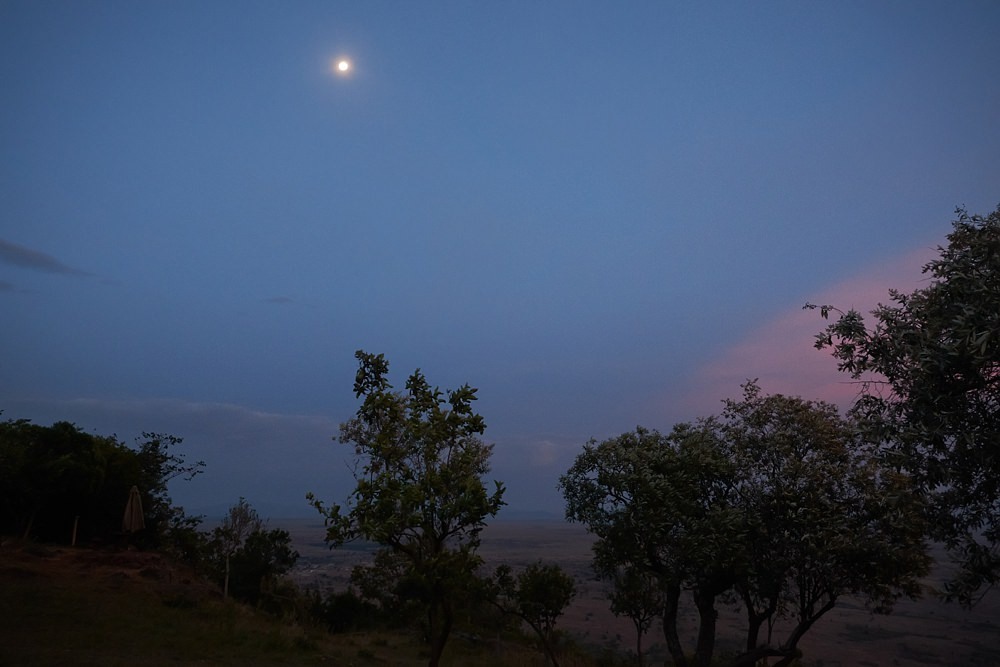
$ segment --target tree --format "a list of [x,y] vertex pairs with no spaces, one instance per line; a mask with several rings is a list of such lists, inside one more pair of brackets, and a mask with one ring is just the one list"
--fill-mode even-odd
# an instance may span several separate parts
[[555,649],[555,624],[575,595],[576,591],[574,580],[556,564],[545,564],[539,561],[530,565],[514,577],[511,568],[505,564],[497,567],[492,580],[494,602],[504,613],[514,615],[533,629],[540,641],[544,652],[554,667],[559,667]]
[[201,517],[188,517],[182,508],[174,505],[167,486],[175,479],[191,480],[203,472],[206,465],[204,461],[188,462],[183,455],[176,453],[176,449],[182,444],[183,439],[170,434],[150,432],[144,432],[135,441],[134,453],[138,468],[135,484],[143,495],[143,503],[146,525],[146,541],[149,546],[172,549],[178,546],[176,541],[187,539],[201,521]]
[[228,598],[231,566],[231,560],[234,554],[242,548],[244,544],[251,535],[261,531],[264,526],[264,522],[256,511],[245,498],[241,497],[236,505],[230,507],[220,526],[213,530],[213,539],[218,554],[223,563],[223,588],[224,598]]
[[644,663],[642,639],[653,623],[660,615],[664,607],[664,600],[659,583],[653,575],[639,568],[617,566],[610,572],[599,573],[601,577],[611,581],[612,589],[609,593],[612,613],[617,616],[625,616],[632,621],[636,634],[636,645],[635,649],[637,664],[641,667]]
[[387,378],[388,364],[384,356],[357,351],[359,366],[354,386],[355,396],[364,400],[355,417],[341,425],[339,441],[355,446],[355,488],[345,506],[326,506],[311,493],[306,496],[326,519],[328,544],[335,547],[359,538],[375,542],[406,560],[409,581],[414,584],[427,611],[431,667],[438,664],[454,622],[454,602],[475,584],[475,572],[481,560],[476,553],[487,517],[494,516],[503,505],[504,487],[497,481],[490,493],[481,478],[488,473],[492,447],[479,439],[485,429],[484,419],[471,408],[477,391],[468,385],[444,393],[431,387],[418,369],[407,379],[405,392],[394,392]]
[[924,266],[930,284],[907,294],[889,289],[890,303],[872,310],[873,322],[870,326],[857,311],[842,312],[831,306],[819,306],[824,319],[834,311],[840,316],[817,336],[816,348],[832,350],[840,369],[859,382],[860,394],[853,410],[882,445],[888,463],[913,477],[920,492],[930,498],[931,537],[945,543],[960,567],[947,588],[948,596],[970,606],[1000,581],[1000,343],[1000,206],[985,218],[957,208],[947,247],[938,247],[939,257]]
[[[384,625],[395,628],[402,627],[413,623],[413,619],[427,616],[427,611],[420,578],[416,576],[408,558],[403,554],[388,548],[379,548],[375,552],[371,562],[367,564],[358,564],[351,569],[350,586],[357,589],[360,598],[375,605],[378,611],[377,620]],[[428,622],[425,627],[429,629],[432,623]]]
[[[858,438],[854,424],[840,417],[834,405],[778,395],[763,395],[754,381],[746,383],[742,401],[727,400],[722,417],[713,424],[737,469],[733,496],[743,517],[746,565],[733,587],[747,614],[746,651],[734,664],[751,667],[764,657],[780,657],[776,665],[790,665],[798,655],[798,642],[846,593],[861,596],[873,610],[888,613],[898,597],[920,595],[919,579],[927,573],[929,560],[923,540],[922,506],[905,476],[881,466],[869,446]],[[781,643],[776,642],[772,632],[775,619],[790,618],[793,628]],[[760,631],[765,622],[769,630],[761,643]]]
[[734,472],[707,421],[696,425],[679,424],[667,435],[642,428],[602,442],[590,441],[559,484],[567,503],[566,519],[581,522],[598,538],[594,546],[596,571],[608,573],[619,567],[645,573],[657,582],[663,594],[662,619],[667,646],[676,664],[683,667],[689,664],[678,633],[679,607],[682,590],[691,592],[699,613],[700,625],[694,655],[695,665],[706,667],[711,663],[715,639],[717,612],[715,605],[718,596],[732,588],[743,555],[739,547],[744,530],[741,524],[743,519],[729,498]]
[[[600,444],[589,444],[560,482],[567,501],[567,518],[585,523],[595,536],[595,569],[603,574],[625,572],[654,579],[662,593],[664,633],[675,664],[685,666],[688,662],[676,629],[681,594],[689,591],[701,619],[693,661],[700,667],[710,665],[715,641],[716,601],[739,600],[747,614],[746,651],[734,664],[750,667],[765,657],[780,657],[778,665],[789,665],[797,658],[800,638],[847,593],[862,596],[876,611],[888,611],[899,596],[920,594],[919,579],[928,569],[920,502],[904,474],[884,467],[833,406],[778,395],[766,396],[750,381],[741,401],[727,401],[722,416],[703,419],[694,425],[677,425],[668,437],[641,428]],[[774,644],[771,629],[778,618],[792,619],[792,630],[782,643]],[[769,631],[763,643],[759,633],[766,623]]]
[[[81,540],[104,534],[104,507],[96,507],[107,481],[106,462],[118,443],[112,439],[107,439],[85,433],[69,422],[58,422],[48,427],[33,424],[28,420],[7,420],[0,425],[0,481],[4,482],[0,491],[3,509],[3,531],[16,530],[25,538],[34,537],[44,540],[69,541],[75,515],[84,517]],[[121,511],[127,496],[127,486],[122,498]],[[120,513],[116,518],[120,523]]]
[[233,553],[230,572],[231,576],[231,591],[234,598],[241,599],[254,604],[261,605],[266,602],[269,609],[273,610],[282,608],[283,604],[274,604],[278,596],[278,584],[282,576],[294,567],[299,555],[291,546],[292,540],[288,531],[281,529],[266,529],[262,527],[249,534],[241,547]]
[[298,553],[291,548],[291,536],[287,531],[280,529],[267,530],[265,521],[244,497],[240,497],[237,503],[230,507],[220,526],[213,529],[210,547],[213,553],[214,568],[223,586],[224,599],[231,595],[237,599],[256,604],[260,602],[266,588],[273,587],[276,578],[290,570],[298,559]]
[[120,531],[122,515],[132,485],[139,486],[142,497],[146,527],[136,538],[140,545],[159,548],[170,547],[172,539],[198,519],[184,517],[182,508],[173,507],[167,489],[168,482],[181,475],[188,479],[201,472],[204,462],[188,464],[183,456],[169,451],[182,440],[170,435],[146,433],[133,449],[114,437],[88,434],[70,422],[57,422],[50,426],[36,425],[27,420],[0,421],[0,532],[14,531],[43,540],[68,541],[77,522],[79,540],[111,540]]

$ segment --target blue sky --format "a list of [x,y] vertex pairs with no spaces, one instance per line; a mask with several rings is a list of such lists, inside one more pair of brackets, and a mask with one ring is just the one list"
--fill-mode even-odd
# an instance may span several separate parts
[[[0,2],[0,227],[0,406],[6,418],[73,421],[84,429],[129,440],[146,430],[183,436],[183,453],[208,462],[207,473],[173,491],[187,508],[218,515],[242,495],[270,515],[308,514],[306,490],[332,501],[347,496],[349,448],[330,440],[358,405],[351,393],[357,348],[388,355],[398,387],[417,366],[441,388],[476,385],[494,453],[494,476],[507,482],[511,511],[562,511],[555,482],[588,438],[608,438],[640,424],[660,429],[713,412],[748,377],[760,377],[766,390],[846,401],[830,359],[810,346],[821,321],[799,309],[806,300],[872,307],[892,287],[916,287],[921,265],[944,240],[956,204],[984,214],[1000,203],[1000,5],[994,2],[210,2]],[[331,68],[342,56],[354,64],[346,77]]]

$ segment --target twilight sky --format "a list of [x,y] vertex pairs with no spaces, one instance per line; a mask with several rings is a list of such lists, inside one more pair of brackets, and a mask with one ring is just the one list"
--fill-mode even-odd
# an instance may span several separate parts
[[[242,494],[267,516],[312,515],[304,494],[340,502],[350,490],[349,447],[330,440],[358,406],[352,393],[356,348],[387,354],[397,388],[417,366],[441,388],[476,385],[494,452],[493,475],[508,485],[509,515],[532,510],[563,512],[555,483],[588,438],[608,438],[639,425],[660,429],[717,411],[747,377],[759,377],[766,390],[841,401],[851,397],[828,354],[811,348],[823,321],[800,307],[806,301],[870,308],[892,287],[911,289],[947,232],[955,205],[986,214],[1000,202],[1000,3],[994,2],[403,2],[1,1],[0,13],[0,407],[5,418],[74,422],[86,430],[131,440],[146,430],[183,436],[182,453],[209,463],[205,475],[173,488],[174,499],[192,511],[218,516]],[[354,63],[346,77],[332,70],[340,56]]]

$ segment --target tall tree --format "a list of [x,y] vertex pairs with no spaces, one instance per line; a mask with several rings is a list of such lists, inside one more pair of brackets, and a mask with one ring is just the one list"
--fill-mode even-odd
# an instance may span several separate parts
[[354,386],[355,396],[364,399],[355,417],[341,425],[339,441],[354,446],[356,458],[355,475],[356,487],[345,505],[326,506],[311,493],[307,497],[327,520],[327,540],[333,547],[358,538],[376,542],[405,559],[410,580],[416,582],[427,611],[431,647],[429,665],[438,665],[454,621],[454,603],[475,580],[475,571],[482,561],[476,553],[487,517],[495,516],[503,505],[504,486],[495,481],[491,493],[482,479],[488,472],[492,447],[479,439],[485,429],[484,419],[473,410],[476,390],[468,385],[444,393],[431,387],[418,369],[407,379],[405,392],[394,392],[388,380],[388,363],[384,356],[357,351],[359,366]]
[[262,531],[264,527],[264,521],[245,498],[240,497],[236,505],[230,507],[220,526],[213,530],[213,539],[217,552],[223,562],[223,588],[224,598],[228,598],[232,558],[252,534]]
[[923,494],[931,498],[932,537],[945,542],[960,567],[947,589],[950,596],[970,606],[1000,581],[1000,304],[1000,206],[987,216],[971,215],[959,208],[946,247],[938,247],[939,257],[922,268],[930,283],[908,294],[890,289],[890,303],[877,306],[870,325],[858,311],[842,312],[831,306],[819,306],[823,318],[837,312],[838,318],[817,336],[816,347],[831,349],[841,370],[859,382],[861,392],[854,410],[885,447],[884,453],[890,464],[912,476]]
[[[919,579],[928,571],[929,559],[923,539],[922,505],[903,474],[883,468],[872,454],[871,448],[858,438],[853,424],[841,417],[833,405],[780,395],[763,395],[755,382],[748,382],[741,401],[729,400],[715,427],[737,469],[734,495],[747,529],[743,539],[747,565],[733,587],[747,614],[746,652],[735,664],[751,667],[764,657],[779,657],[778,666],[791,664],[797,658],[799,640],[846,594],[858,595],[875,611],[888,612],[898,597],[920,595]],[[791,620],[791,631],[780,640],[772,635],[773,622],[780,617]],[[768,624],[767,637],[759,637],[763,624]]]
[[694,426],[681,423],[668,435],[642,428],[599,443],[591,440],[559,483],[567,503],[566,519],[583,523],[598,538],[594,546],[596,571],[609,573],[620,567],[646,572],[657,580],[663,592],[663,627],[667,646],[677,666],[684,667],[689,663],[678,632],[681,592],[690,590],[699,613],[700,623],[693,661],[700,667],[711,664],[715,640],[718,596],[732,588],[743,555],[741,551],[742,521],[729,496],[735,470],[714,438],[715,432],[703,423]]

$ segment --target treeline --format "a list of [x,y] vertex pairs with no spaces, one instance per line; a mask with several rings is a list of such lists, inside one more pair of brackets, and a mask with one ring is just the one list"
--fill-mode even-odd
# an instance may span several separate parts
[[131,447],[112,436],[88,434],[69,422],[58,422],[50,426],[40,426],[23,419],[0,421],[0,534],[15,535],[53,542],[68,543],[74,538],[81,543],[111,543],[123,537],[123,516],[131,487],[136,486],[141,494],[145,528],[132,537],[138,546],[154,548],[183,543],[180,534],[192,525],[182,508],[173,506],[167,488],[170,481],[179,477],[190,479],[202,471],[204,462],[188,463],[175,449],[182,440],[167,434],[145,433]]
[[[65,421],[43,427],[22,419],[0,422],[0,533],[43,542],[87,546],[157,550],[180,560],[222,587],[225,595],[273,610],[280,610],[279,598],[288,598],[289,585],[280,578],[297,562],[288,531],[271,530],[244,498],[231,508],[220,526],[210,531],[200,529],[204,517],[188,515],[182,507],[174,505],[167,489],[170,481],[180,478],[189,480],[204,470],[204,461],[190,463],[177,450],[183,440],[168,434],[144,433],[131,446],[112,436],[92,435]],[[139,491],[142,526],[129,526],[125,520],[125,512],[133,486]]]

